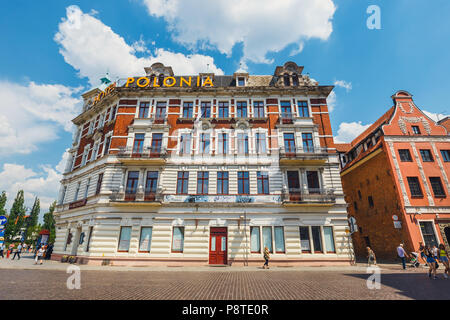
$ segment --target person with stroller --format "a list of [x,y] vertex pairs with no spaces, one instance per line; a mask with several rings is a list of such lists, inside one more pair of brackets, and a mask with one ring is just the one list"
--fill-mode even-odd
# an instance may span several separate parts
[[417,268],[420,266],[419,258],[419,254],[415,252],[411,252],[411,266]]
[[432,250],[428,245],[426,246],[425,247],[424,251],[426,258],[427,263],[429,266],[429,268],[428,275],[430,279],[433,273],[433,279],[437,280],[436,273],[436,261]]
[[445,268],[444,273],[443,275],[445,279],[448,279],[449,267],[449,258],[448,253],[444,245],[444,244],[441,243],[439,246],[439,261],[443,264]]
[[373,264],[377,265],[376,258],[374,251],[368,246],[367,249],[368,257],[367,255],[368,259],[368,266],[371,266]]

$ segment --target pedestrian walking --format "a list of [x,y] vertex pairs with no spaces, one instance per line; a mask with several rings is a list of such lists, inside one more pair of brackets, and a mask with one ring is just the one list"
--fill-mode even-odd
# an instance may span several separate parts
[[426,246],[424,250],[426,257],[428,266],[429,264],[429,268],[428,275],[430,279],[432,274],[433,274],[433,279],[437,279],[436,274],[436,262],[432,249],[428,246]]
[[444,244],[441,243],[439,246],[439,261],[443,264],[445,268],[444,273],[443,275],[445,279],[448,279],[449,269],[449,258],[448,253],[444,245]]
[[20,254],[22,250],[23,247],[21,243],[19,243],[18,247],[17,247],[13,257],[12,260],[14,260],[16,256],[18,256],[18,260],[20,260]]
[[403,244],[400,244],[397,248],[397,252],[400,259],[401,259],[402,263],[403,270],[406,270],[406,259],[408,256],[408,255],[404,249],[403,246]]
[[424,247],[423,242],[419,242],[419,253],[422,260],[424,261],[425,265],[427,265],[426,261],[426,257],[424,252],[425,246]]
[[367,248],[368,266],[371,266],[373,264],[377,265],[376,258],[374,251],[368,246]]
[[35,258],[35,264],[38,264],[38,260],[40,265],[41,264],[44,262],[42,262],[42,258],[45,252],[45,248],[46,247],[42,246],[37,250]]
[[270,254],[269,250],[267,246],[265,246],[264,251],[264,256],[265,262],[263,266],[263,269],[269,269],[269,265],[267,264],[269,264]]
[[1,258],[4,258],[4,251],[5,247],[4,243],[1,243],[0,246],[0,254]]

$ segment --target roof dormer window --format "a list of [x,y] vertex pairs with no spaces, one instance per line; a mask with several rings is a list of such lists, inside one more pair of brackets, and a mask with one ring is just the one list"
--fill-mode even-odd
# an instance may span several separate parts
[[290,86],[290,79],[288,74],[286,74],[283,76],[284,86]]
[[245,77],[238,77],[237,79],[237,83],[239,87],[241,87],[245,86]]
[[158,78],[158,82],[159,86],[162,86],[163,84],[164,78],[164,74],[160,74]]

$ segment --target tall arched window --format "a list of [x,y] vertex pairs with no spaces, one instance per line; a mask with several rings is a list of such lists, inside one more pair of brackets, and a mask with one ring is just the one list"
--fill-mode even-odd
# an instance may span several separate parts
[[293,75],[292,78],[293,82],[293,86],[298,86],[299,82],[298,81],[298,77],[297,75]]

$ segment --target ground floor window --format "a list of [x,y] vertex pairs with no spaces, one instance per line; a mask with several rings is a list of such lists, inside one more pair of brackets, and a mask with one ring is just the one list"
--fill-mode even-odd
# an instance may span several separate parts
[[183,252],[184,244],[184,227],[175,227],[173,228],[172,247],[172,252]]
[[275,244],[275,249],[276,253],[285,253],[285,249],[284,232],[284,227],[278,226],[276,226],[275,228],[274,226]]
[[429,221],[421,221],[419,223],[422,233],[423,239],[425,243],[425,245],[432,247],[434,245],[438,246],[437,240],[436,237],[433,226],[433,222]]
[[272,254],[273,251],[272,240],[272,227],[263,227],[262,230],[263,242],[264,250],[266,246]]
[[313,242],[314,248],[314,252],[318,253],[322,253],[323,252],[322,245],[322,239],[321,235],[320,228],[319,226],[313,226],[311,227]]
[[333,228],[330,226],[324,226],[323,229],[324,232],[325,248],[327,252],[334,253],[336,252],[335,247],[333,231]]
[[309,227],[301,227],[299,228],[300,234],[300,239],[301,249],[302,253],[311,253],[311,248],[309,231]]
[[284,227],[280,226],[262,226],[262,246],[261,243],[260,226],[251,226],[250,229],[251,253],[260,253],[261,249],[267,247],[272,254],[274,251],[274,245],[275,247],[275,253],[285,253],[285,244]]
[[151,243],[152,235],[152,227],[142,227],[141,230],[139,245],[139,251],[142,252],[150,252]]
[[121,227],[119,241],[118,251],[121,252],[128,252],[129,250],[131,235],[131,227]]
[[310,253],[314,250],[315,253],[334,253],[336,252],[333,227],[331,226],[303,226],[299,227],[301,252],[304,253]]
[[254,253],[259,253],[261,252],[260,247],[260,228],[258,227],[253,227],[253,225],[250,229],[251,237],[250,235],[251,247],[251,252]]

